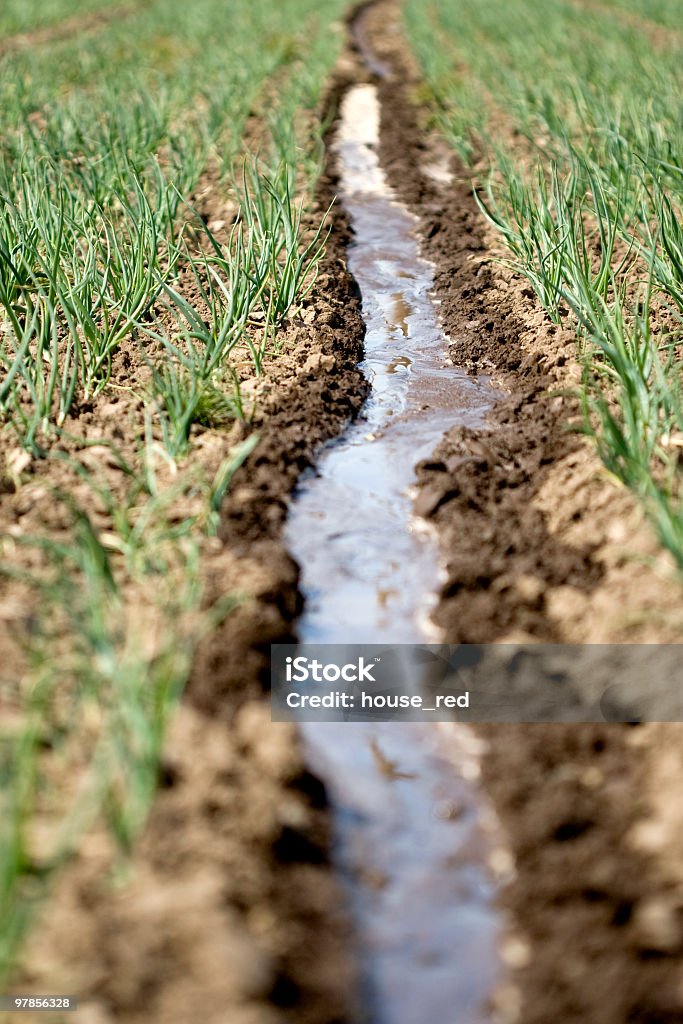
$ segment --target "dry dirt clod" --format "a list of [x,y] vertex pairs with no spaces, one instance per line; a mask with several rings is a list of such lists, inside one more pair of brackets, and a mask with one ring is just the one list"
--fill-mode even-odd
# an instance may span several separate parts
[[683,925],[680,908],[664,896],[651,898],[639,904],[634,914],[633,927],[637,942],[642,949],[668,953],[673,953],[681,947],[683,940]]
[[271,721],[268,705],[260,701],[250,701],[241,708],[235,719],[235,731],[240,741],[253,755],[259,768],[273,777],[285,781],[294,777],[303,769],[303,763],[297,749],[295,727],[287,723],[275,723]]
[[328,373],[335,369],[336,363],[335,356],[318,352],[310,354],[303,365],[303,369],[304,373],[309,373],[316,374],[321,372]]

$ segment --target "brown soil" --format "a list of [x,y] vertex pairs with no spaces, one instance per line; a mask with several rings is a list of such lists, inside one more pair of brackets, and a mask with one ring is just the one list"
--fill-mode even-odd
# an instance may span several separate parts
[[[492,413],[488,432],[450,431],[430,460],[419,466],[418,511],[430,518],[440,533],[448,573],[436,617],[449,641],[679,642],[683,635],[679,584],[631,495],[607,476],[588,442],[573,429],[579,414],[570,390],[581,378],[572,334],[549,323],[526,284],[492,261],[501,246],[478,210],[473,195],[474,173],[453,162],[453,184],[439,185],[422,171],[433,146],[421,127],[419,77],[399,31],[396,7],[388,0],[366,8],[355,27],[361,49],[372,47],[382,108],[381,158],[393,186],[420,218],[424,254],[436,264],[436,289],[454,363],[489,376],[507,394]],[[663,754],[678,727],[566,726],[483,726],[479,732],[489,741],[483,775],[516,860],[517,876],[501,897],[523,956],[510,963],[510,979],[495,999],[503,1020],[534,1022],[602,1023],[683,1021],[681,862],[667,818],[680,819],[680,758]],[[666,796],[657,798],[652,778],[660,779]]]
[[[269,686],[269,644],[292,639],[293,622],[301,608],[297,585],[297,568],[281,546],[280,534],[287,512],[289,497],[302,471],[312,464],[320,444],[339,433],[345,424],[358,413],[369,386],[356,366],[362,355],[363,325],[357,291],[346,269],[344,253],[349,234],[343,214],[337,209],[327,255],[316,286],[313,304],[291,324],[290,333],[298,339],[296,345],[285,344],[284,353],[269,364],[267,379],[255,384],[256,414],[250,426],[261,436],[257,451],[235,477],[222,510],[221,542],[235,556],[259,566],[269,583],[258,591],[259,612],[249,608],[226,621],[226,637],[215,636],[200,657],[189,688],[189,699],[204,712],[231,714],[235,692],[242,693],[245,678],[258,681],[261,693]],[[321,183],[321,210],[333,196],[334,172]],[[223,592],[224,582],[218,578],[216,595]],[[240,654],[237,658],[234,645],[239,644]]]
[[[191,459],[210,476],[233,445],[254,428],[261,438],[257,450],[230,487],[219,537],[203,543],[203,569],[206,604],[239,591],[244,601],[201,646],[186,697],[168,740],[163,784],[150,819],[130,861],[122,869],[104,832],[95,830],[60,878],[27,947],[15,989],[78,993],[83,1024],[111,1022],[182,1024],[195,1020],[249,1024],[331,1024],[347,1018],[355,989],[347,923],[328,864],[328,823],[324,788],[306,769],[293,730],[271,723],[267,699],[269,644],[290,639],[298,610],[297,569],[278,540],[290,493],[301,470],[311,464],[318,447],[358,412],[368,385],[356,367],[362,355],[364,330],[357,291],[344,265],[348,230],[342,210],[336,209],[317,286],[281,332],[279,355],[269,358],[263,378],[250,378],[247,363],[242,368],[244,402],[256,410],[248,427],[195,429]],[[75,442],[61,446],[83,464],[94,461],[116,494],[123,485],[103,445],[84,453],[79,438],[109,442],[130,458],[139,439],[141,367],[136,341],[129,342],[116,357],[112,384],[101,400],[78,409],[68,425]],[[67,529],[68,518],[45,500],[47,486],[73,487],[73,474],[52,461],[28,461],[17,451],[9,453],[0,500],[0,525],[15,536]],[[0,649],[6,666],[14,637],[28,614],[15,584],[5,580],[0,595]],[[225,197],[207,187],[201,203],[206,220],[225,219]],[[320,182],[317,217],[329,206],[336,180],[332,169]],[[100,530],[108,526],[86,488],[78,495]]]
[[102,835],[92,834],[59,881],[39,927],[35,929],[25,954],[21,990],[77,993],[83,1024],[204,1021],[243,1024],[344,1021],[353,990],[353,970],[336,885],[326,866],[328,839],[324,789],[305,770],[292,731],[272,725],[265,701],[246,702],[229,727],[185,706],[176,716],[169,740],[161,788],[151,819],[129,865],[112,875],[112,849]]
[[[367,386],[356,368],[364,337],[358,296],[344,265],[349,228],[337,210],[323,270],[312,298],[286,328],[282,355],[269,361],[266,377],[244,387],[258,401],[255,421],[262,442],[235,480],[224,506],[220,537],[204,551],[207,602],[239,588],[247,600],[200,649],[186,700],[169,738],[161,792],[146,831],[125,871],[112,871],[112,851],[101,833],[92,835],[62,879],[26,953],[22,983],[36,991],[77,991],[82,1024],[184,1024],[195,1020],[241,1024],[330,1024],[348,1019],[354,990],[349,930],[328,865],[329,826],[323,788],[307,771],[290,728],[270,723],[265,697],[269,643],[292,638],[300,605],[296,568],[279,541],[291,489],[320,446],[358,412]],[[547,324],[524,285],[491,263],[496,244],[473,202],[471,174],[456,166],[453,186],[438,186],[419,169],[432,150],[410,98],[418,79],[398,33],[395,5],[384,1],[369,9],[359,25],[390,74],[378,82],[383,107],[382,158],[395,187],[421,218],[426,253],[436,264],[441,310],[455,363],[492,376],[508,396],[495,408],[488,433],[452,431],[420,473],[419,507],[438,527],[449,569],[437,617],[452,642],[515,639],[656,641],[681,637],[680,593],[629,495],[609,481],[586,443],[566,427],[576,416],[575,404],[560,393],[577,380],[572,336]],[[527,1024],[683,1021],[681,983],[683,875],[667,808],[678,796],[679,765],[665,728],[604,726],[509,727],[481,730],[490,740],[484,775],[516,859],[518,875],[503,895],[512,930],[530,954],[498,996],[502,1020],[516,1015]],[[0,521],[34,528],[42,467],[29,467],[19,487],[0,494]],[[73,433],[118,438],[133,401],[110,401],[81,411]],[[215,466],[241,433],[236,429],[198,431],[194,456]],[[346,84],[367,74],[347,55],[331,90],[332,104]],[[116,364],[116,384],[136,381],[135,357],[124,348]],[[222,198],[202,197],[206,218],[226,219]],[[320,208],[326,207],[335,185],[332,169],[321,185]]]
[[417,509],[433,521],[442,535],[448,573],[437,618],[452,642],[492,642],[515,636],[558,641],[629,642],[674,641],[683,637],[683,616],[677,611],[679,589],[630,495],[608,478],[588,443],[572,429],[581,424],[577,404],[569,393],[581,377],[573,333],[549,323],[526,283],[493,261],[505,253],[475,204],[472,173],[453,163],[454,182],[444,188],[422,172],[429,150],[418,109],[409,99],[418,90],[419,78],[406,53],[395,54],[401,37],[387,30],[373,37],[372,25],[388,17],[384,3],[367,12],[364,25],[383,61],[402,60],[400,74],[378,81],[383,111],[381,157],[392,183],[421,220],[424,252],[436,265],[435,281],[443,326],[450,339],[453,363],[489,377],[508,394],[490,416],[491,430],[484,435],[465,430],[452,430],[430,460],[418,468],[421,490]]

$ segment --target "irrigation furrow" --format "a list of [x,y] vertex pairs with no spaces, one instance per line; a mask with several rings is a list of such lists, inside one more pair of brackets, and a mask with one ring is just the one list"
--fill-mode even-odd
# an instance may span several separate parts
[[[286,544],[301,566],[306,609],[297,629],[302,643],[428,642],[438,635],[429,618],[440,573],[438,548],[433,534],[419,527],[412,510],[416,463],[429,455],[449,425],[480,426],[496,395],[485,379],[474,379],[450,364],[431,295],[433,267],[419,256],[415,219],[387,185],[378,157],[379,109],[376,87],[358,83],[345,95],[335,146],[342,201],[355,231],[348,264],[361,290],[367,330],[364,372],[373,387],[362,416],[322,452],[315,474],[306,475],[296,491],[285,534]],[[510,863],[500,850],[495,822],[477,786],[480,746],[463,726],[451,725],[445,733],[431,724],[328,723],[304,726],[304,736],[312,766],[329,788],[336,827],[336,860],[347,885],[363,967],[365,1008],[374,1024],[408,1024],[449,1019],[454,1005],[469,1024],[490,1019],[486,1005],[499,979],[500,918],[493,905],[495,885],[490,866]],[[363,52],[371,74],[380,75],[384,68],[368,48]]]

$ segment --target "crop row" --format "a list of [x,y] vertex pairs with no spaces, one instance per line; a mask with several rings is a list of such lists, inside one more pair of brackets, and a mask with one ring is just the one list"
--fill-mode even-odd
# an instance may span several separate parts
[[512,266],[527,277],[552,322],[574,325],[584,361],[583,397],[587,427],[607,468],[640,497],[664,546],[683,569],[683,515],[678,467],[683,430],[683,406],[680,383],[680,331],[683,308],[683,140],[680,71],[683,39],[673,31],[663,39],[652,27],[670,24],[673,9],[682,15],[682,4],[650,5],[633,0],[597,5],[577,0],[553,0],[544,6],[542,19],[528,3],[412,2],[407,3],[406,22],[426,72],[437,122],[462,156],[476,167],[479,206],[506,241]]
[[[155,790],[166,727],[182,692],[198,641],[241,599],[230,593],[210,609],[202,601],[202,554],[217,529],[221,502],[234,472],[258,442],[245,422],[240,443],[223,440],[232,422],[243,417],[240,385],[243,375],[260,375],[287,314],[311,290],[325,245],[325,223],[311,204],[322,156],[319,95],[342,38],[330,27],[345,5],[339,0],[287,0],[275,6],[252,0],[199,0],[191,5],[151,0],[89,32],[36,49],[8,49],[0,62],[0,411],[6,455],[0,490],[9,503],[17,493],[28,512],[17,522],[0,510],[5,531],[0,541],[0,642],[7,668],[0,690],[4,722],[0,737],[0,978],[11,970],[30,923],[61,865],[78,850],[85,831],[102,826],[126,850],[143,824]],[[23,30],[73,14],[74,6],[33,4],[7,8],[4,29]],[[215,431],[215,444],[196,448],[194,426]],[[208,194],[213,212],[202,212]]]

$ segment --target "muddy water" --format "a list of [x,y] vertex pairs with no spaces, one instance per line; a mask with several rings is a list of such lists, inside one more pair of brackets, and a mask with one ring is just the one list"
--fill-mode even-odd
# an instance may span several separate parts
[[430,264],[419,257],[415,218],[393,198],[377,159],[378,106],[373,86],[359,86],[346,95],[337,145],[342,181],[342,198],[355,230],[355,241],[349,252],[349,266],[361,289],[366,325],[366,358],[362,366],[373,387],[362,417],[323,453],[316,470],[299,488],[288,526],[287,543],[302,566],[307,607],[298,629],[304,642],[378,642],[389,640],[424,642],[439,576],[437,546],[411,511],[416,462],[429,456],[447,428],[457,423],[480,427],[494,397],[490,387],[448,364],[446,340],[437,323]]
[[[322,453],[316,472],[303,480],[296,493],[287,526],[286,543],[301,566],[306,607],[298,629],[302,643],[427,642],[439,639],[429,619],[440,574],[436,539],[412,514],[414,466],[431,453],[445,430],[456,423],[479,427],[495,396],[485,380],[474,380],[450,364],[431,291],[433,267],[419,256],[415,220],[389,189],[376,154],[379,114],[375,87],[364,85],[352,89],[345,98],[336,145],[342,184],[341,197],[356,232],[348,263],[361,289],[367,330],[364,369],[373,386],[362,417]],[[365,973],[364,1007],[372,1024],[475,1024],[491,1019],[485,1005],[499,978],[499,921],[492,907],[493,873],[509,871],[508,857],[495,841],[495,827],[476,789],[479,750],[475,739],[463,726],[413,723],[321,723],[302,726],[312,765],[327,782],[335,814],[338,864],[348,883]]]

